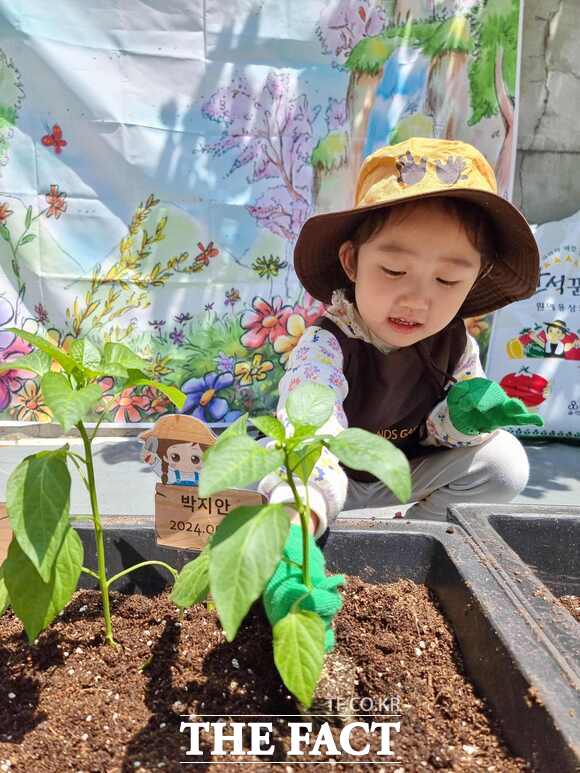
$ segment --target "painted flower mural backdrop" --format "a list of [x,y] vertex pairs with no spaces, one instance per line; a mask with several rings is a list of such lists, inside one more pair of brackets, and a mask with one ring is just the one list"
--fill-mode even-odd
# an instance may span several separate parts
[[[167,57],[154,41],[141,40],[143,50],[122,52],[105,16],[86,17],[86,43],[107,40],[113,63],[93,70],[99,86],[119,54],[125,63],[126,87],[148,99],[133,101],[134,119],[130,142],[125,131],[102,133],[103,121],[126,127],[118,94],[104,111],[100,88],[71,87],[70,78],[84,67],[77,50],[60,40],[48,65],[42,35],[33,29],[23,49],[14,28],[6,33],[15,60],[0,51],[0,258],[0,361],[11,361],[30,348],[1,328],[13,325],[41,334],[70,354],[79,339],[87,337],[99,346],[110,341],[121,341],[149,362],[148,376],[187,390],[187,411],[208,421],[227,422],[246,410],[257,414],[276,410],[278,384],[306,326],[314,324],[325,308],[301,289],[293,269],[293,247],[305,219],[318,212],[346,208],[352,203],[354,180],[363,155],[379,144],[398,142],[411,134],[473,140],[496,166],[502,192],[509,188],[517,96],[515,91],[520,0],[334,0],[310,0],[305,14],[298,5],[279,28],[285,3],[263,0],[257,25],[252,4],[238,4],[242,46],[230,45],[224,28],[208,53],[208,68],[192,69],[190,56]],[[133,423],[159,417],[171,407],[143,385],[127,388],[102,381],[104,399],[94,410],[106,420]],[[33,373],[12,370],[0,374],[0,419],[47,420]],[[184,21],[198,19],[201,0],[174,0],[178,13],[165,15],[166,31],[180,39]],[[487,318],[469,322],[483,352],[490,332]],[[21,179],[33,145],[38,157],[38,178]],[[19,7],[26,19],[35,13],[37,0],[21,0]],[[248,67],[246,45],[259,48],[261,60]],[[154,10],[144,4],[143,19],[155,28]],[[47,22],[58,23],[58,12],[48,4]],[[219,9],[215,3],[202,17],[204,26]],[[71,67],[57,67],[60,47]],[[118,170],[127,184],[111,182]],[[31,88],[34,77],[44,88]]]

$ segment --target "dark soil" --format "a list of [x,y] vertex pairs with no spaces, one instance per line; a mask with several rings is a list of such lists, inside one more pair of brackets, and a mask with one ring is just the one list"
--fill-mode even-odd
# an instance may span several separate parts
[[570,612],[570,614],[574,617],[576,621],[580,622],[580,596],[567,595],[559,598],[559,602]]
[[[180,715],[196,713],[196,721],[217,721],[219,717],[245,720],[239,714],[253,714],[252,721],[272,721],[275,755],[244,766],[244,773],[273,769],[285,771],[321,770],[290,756],[287,763],[273,768],[271,761],[286,760],[288,729],[281,717],[298,714],[298,708],[279,680],[271,654],[271,632],[260,607],[256,605],[234,643],[226,643],[214,613],[199,605],[187,612],[181,624],[167,596],[151,598],[113,594],[114,632],[121,647],[117,653],[104,645],[98,594],[86,591],[77,593],[64,614],[32,645],[26,644],[20,623],[8,612],[0,621],[0,770],[42,773],[95,773],[183,771],[182,762],[201,759],[187,756],[189,734],[180,732]],[[379,711],[356,716],[363,721],[397,721],[383,717],[382,699],[399,697],[401,730],[392,734],[392,748],[400,765],[367,765],[359,758],[342,755],[332,767],[337,771],[452,771],[507,773],[530,770],[523,761],[512,757],[498,736],[495,722],[465,676],[454,637],[426,588],[404,579],[392,585],[371,585],[350,577],[343,608],[336,621],[337,647],[332,659],[351,663],[357,677],[350,681],[357,697],[375,700]],[[379,737],[360,730],[352,731],[352,747],[361,748],[369,741],[374,752],[379,749]],[[230,771],[236,769],[222,763],[211,767],[203,762],[193,770]],[[330,699],[340,694],[342,680],[328,693]],[[340,726],[331,719],[334,737],[338,739]],[[229,757],[247,762],[257,757]],[[210,748],[206,738],[200,748]],[[370,753],[365,759],[381,759]],[[349,759],[357,764],[340,764]]]

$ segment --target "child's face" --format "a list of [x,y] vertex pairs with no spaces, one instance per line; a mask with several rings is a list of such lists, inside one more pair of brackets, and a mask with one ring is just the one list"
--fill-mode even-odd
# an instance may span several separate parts
[[187,473],[198,471],[201,469],[202,451],[199,444],[185,443],[172,444],[167,450],[166,455],[168,466],[172,469]]
[[461,223],[452,215],[435,205],[427,203],[421,203],[403,214],[393,213],[377,234],[360,246],[356,262],[352,242],[342,244],[339,253],[342,265],[349,278],[355,282],[355,297],[358,310],[364,322],[377,337],[389,345],[399,347],[409,346],[440,331],[455,317],[476,279],[481,265],[480,253],[471,243]]

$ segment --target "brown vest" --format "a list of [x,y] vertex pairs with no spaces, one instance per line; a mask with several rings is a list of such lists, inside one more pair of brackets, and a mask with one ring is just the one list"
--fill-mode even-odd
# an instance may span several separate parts
[[[418,445],[426,434],[425,422],[431,411],[445,396],[445,385],[452,379],[451,375],[465,349],[467,340],[464,320],[456,318],[438,333],[415,344],[384,354],[371,344],[355,338],[350,338],[329,319],[324,317],[315,324],[333,334],[340,343],[344,359],[343,371],[348,383],[349,390],[343,406],[350,427],[359,427],[382,436],[389,440],[410,458],[426,455],[440,449]],[[368,473],[344,467],[349,477],[363,481],[376,481],[375,477]]]

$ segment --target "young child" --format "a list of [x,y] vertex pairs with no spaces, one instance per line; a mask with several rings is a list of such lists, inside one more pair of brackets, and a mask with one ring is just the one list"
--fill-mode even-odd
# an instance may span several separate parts
[[[278,418],[287,423],[284,406],[289,392],[306,381],[326,384],[335,391],[334,415],[318,432],[335,434],[350,426],[361,427],[389,439],[409,457],[412,473],[412,506],[405,517],[444,520],[448,506],[459,502],[509,502],[526,486],[529,470],[526,454],[518,440],[500,427],[522,424],[544,424],[537,414],[529,414],[522,402],[510,399],[496,383],[485,379],[476,341],[466,332],[465,318],[487,313],[534,294],[537,286],[540,256],[532,232],[520,212],[498,194],[492,167],[474,147],[458,141],[416,138],[378,150],[365,160],[358,175],[355,206],[349,210],[314,216],[304,224],[295,249],[295,270],[307,292],[329,306],[320,322],[308,328],[293,351],[279,389]],[[325,449],[311,476],[308,489],[316,538],[322,535],[343,509],[392,506],[399,503],[384,485],[367,474],[345,468]],[[272,502],[292,503],[292,492],[275,473],[262,480],[259,489]]]
[[[509,502],[527,485],[529,469],[526,453],[517,439],[500,427],[521,424],[544,424],[538,414],[530,414],[522,402],[508,397],[498,384],[485,378],[475,340],[467,334],[464,319],[490,312],[535,293],[539,272],[539,252],[530,228],[519,211],[498,195],[492,167],[476,149],[462,142],[416,138],[378,150],[366,159],[359,172],[354,209],[315,216],[305,223],[295,248],[295,269],[303,285],[312,296],[329,305],[320,322],[308,328],[293,351],[279,389],[278,418],[288,425],[284,404],[290,392],[305,381],[326,384],[336,392],[333,415],[318,433],[337,434],[348,426],[360,427],[389,439],[407,455],[412,470],[412,505],[405,517],[444,520],[448,506],[459,502]],[[272,625],[287,614],[299,598],[301,608],[315,612],[324,620],[326,650],[333,647],[332,620],[341,607],[341,576],[326,577],[322,552],[311,543],[315,571],[310,592],[301,582],[302,545],[299,526],[292,524],[284,555],[263,593],[264,607]],[[314,536],[319,539],[342,510],[393,505],[398,502],[381,482],[360,471],[344,468],[326,448],[307,484]],[[271,502],[286,503],[295,523],[292,491],[274,472],[261,481],[259,489]]]

